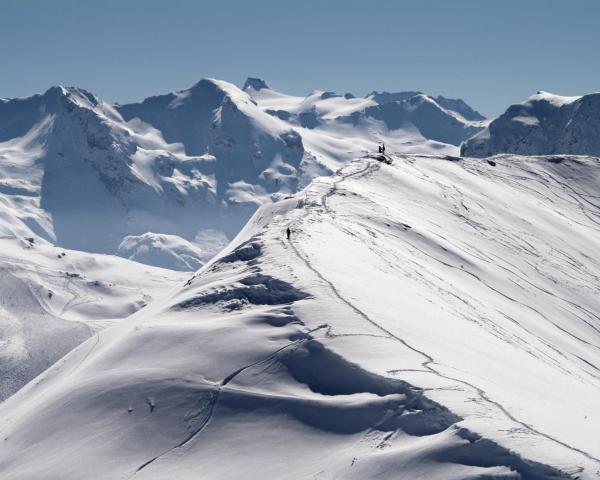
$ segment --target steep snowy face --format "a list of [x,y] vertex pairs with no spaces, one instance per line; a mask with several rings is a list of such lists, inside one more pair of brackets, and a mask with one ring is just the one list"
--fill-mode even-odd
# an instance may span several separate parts
[[139,104],[126,105],[117,107],[126,119],[140,119],[160,130],[168,142],[183,144],[187,155],[210,155],[214,157],[212,173],[218,185],[217,198],[229,202],[242,201],[252,196],[255,205],[261,204],[271,194],[288,194],[296,191],[302,173],[300,169],[304,154],[302,140],[298,133],[282,122],[266,114],[253,103],[249,96],[230,83],[208,79],[199,82],[189,90],[148,99]]
[[294,197],[261,207],[229,247],[169,295],[81,346],[0,406],[1,464],[4,479],[39,478],[80,479],[93,468],[96,479],[139,478],[196,478],[200,470],[206,478],[426,478],[595,479],[600,468],[598,405],[600,401],[599,247],[600,206],[594,201],[600,176],[599,160],[585,157],[498,157],[493,165],[473,159],[407,155],[393,157],[391,166],[363,157],[330,177],[318,179]]
[[505,113],[490,123],[489,127],[464,143],[461,148],[461,154],[476,157],[484,157],[504,153],[510,153],[524,155],[542,155],[555,154],[600,155],[600,94],[596,93],[579,97],[563,97],[544,92],[539,92],[523,103],[509,107]]
[[[195,243],[208,232],[217,231],[222,238],[233,237],[258,206],[296,191],[302,179],[300,164],[303,158],[302,140],[294,131],[256,108],[245,94],[235,87],[204,80],[189,91],[167,97],[170,105],[157,113],[161,121],[143,113],[127,122],[117,110],[93,95],[80,89],[57,87],[35,97],[5,101],[0,104],[0,165],[3,175],[0,192],[6,208],[0,222],[7,234],[34,235],[65,247],[94,252],[116,253],[126,236],[141,236],[150,232],[181,237],[180,241],[168,244]],[[180,268],[187,264],[173,251],[171,268]],[[155,259],[146,254],[146,261],[164,266],[165,256]],[[150,99],[144,106],[163,105],[160,99]],[[158,125],[164,132],[141,120],[140,116]]]
[[435,102],[445,109],[457,113],[467,120],[472,121],[482,121],[486,118],[477,111],[472,108],[461,99],[452,99],[441,96],[434,97]]

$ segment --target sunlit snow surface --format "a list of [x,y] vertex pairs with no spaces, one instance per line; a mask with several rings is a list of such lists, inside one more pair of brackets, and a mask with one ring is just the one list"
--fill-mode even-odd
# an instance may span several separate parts
[[600,156],[600,143],[597,133],[600,126],[600,93],[593,93],[579,97],[555,95],[547,92],[540,91],[522,103],[510,106],[504,113],[490,123],[488,127],[461,144],[461,151],[464,156],[485,157],[501,153],[527,155],[570,154]]
[[3,480],[29,478],[94,479],[299,478],[459,478],[598,478],[600,467],[600,320],[599,208],[597,194],[600,172],[599,159],[580,157],[495,157],[495,167],[484,160],[398,155],[391,166],[366,157],[351,163],[337,175],[317,180],[293,198],[261,208],[228,248],[167,297],[84,343],[0,406],[0,468]]
[[478,116],[463,101],[437,98],[444,106],[422,93],[374,93],[362,99],[316,91],[303,98],[286,95],[268,88],[263,81],[255,81],[243,91],[229,82],[205,78],[186,90],[147,98],[141,102],[114,106],[91,93],[76,87],[52,87],[44,93],[25,98],[0,99],[0,235],[34,236],[62,247],[89,252],[121,255],[151,265],[192,272],[214,254],[205,237],[232,239],[259,206],[294,194],[317,176],[330,174],[352,159],[373,150],[382,142],[395,151],[418,153],[457,153],[459,143],[485,127],[481,120],[469,121],[461,115]]
[[56,247],[37,241],[33,237],[17,238],[0,236],[0,401],[5,399],[77,346],[100,330],[117,322],[141,309],[157,296],[165,295],[182,277],[183,273],[144,265],[113,256],[80,252]]

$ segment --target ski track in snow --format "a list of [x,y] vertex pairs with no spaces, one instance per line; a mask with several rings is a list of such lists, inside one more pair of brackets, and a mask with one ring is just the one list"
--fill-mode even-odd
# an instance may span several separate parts
[[219,384],[213,384],[214,390],[211,395],[211,399],[209,403],[207,415],[198,427],[179,443],[151,459],[139,466],[130,478],[132,478],[138,473],[156,461],[177,450],[185,446],[197,438],[205,428],[209,425],[217,406],[219,399],[224,387],[229,383],[237,376],[246,370],[258,365],[262,364],[275,359],[279,353],[289,348],[299,345],[302,340],[297,340],[291,342],[276,350],[264,358],[252,363],[239,368],[225,377]]
[[[385,333],[387,337],[395,340],[426,359],[422,364],[423,368],[427,371],[442,378],[467,386],[476,392],[483,401],[495,406],[510,420],[531,432],[547,439],[580,454],[593,461],[600,463],[600,458],[594,456],[585,451],[572,446],[556,438],[541,431],[526,423],[519,420],[502,405],[489,397],[484,390],[466,381],[443,374],[432,366],[437,363],[430,355],[410,345],[406,341],[380,325],[348,300],[343,297],[335,286],[320,273],[311,263],[305,254],[301,253],[299,247],[295,245],[291,237],[289,243],[296,255],[333,293],[338,299],[366,321],[381,331]],[[368,163],[361,170],[343,175],[333,183],[329,191],[321,196],[321,204],[335,223],[335,218],[327,204],[327,198],[335,194],[339,184],[351,178],[355,178],[372,173],[380,165]],[[464,271],[481,282],[487,287],[511,301],[530,309],[560,329],[560,327],[533,308],[514,299],[484,282],[475,274]],[[304,220],[312,213],[307,203],[304,213],[300,221]],[[438,259],[431,257],[449,267],[457,268]],[[583,342],[588,343],[578,337],[574,337]],[[566,334],[573,335],[561,328]]]
[[[369,324],[375,329],[365,328],[365,333],[336,333],[336,319],[310,329],[306,328],[293,333],[301,336],[276,336],[282,334],[267,333],[267,338],[286,341],[277,344],[280,348],[272,349],[270,343],[266,350],[261,350],[260,354],[252,357],[252,361],[235,359],[236,346],[232,345],[231,354],[235,362],[219,371],[217,375],[211,377],[210,381],[205,379],[202,370],[195,370],[195,373],[202,372],[200,375],[204,379],[195,384],[195,390],[190,393],[185,415],[181,415],[185,410],[178,412],[179,415],[173,423],[172,436],[161,440],[161,434],[152,440],[158,440],[146,446],[142,445],[139,455],[131,455],[131,463],[119,471],[119,478],[132,478],[139,474],[142,478],[153,477],[154,474],[172,468],[177,469],[181,465],[197,461],[196,455],[201,455],[202,449],[207,445],[201,442],[219,435],[223,428],[221,412],[228,409],[229,394],[252,394],[252,388],[240,387],[238,385],[244,385],[247,380],[245,374],[241,380],[236,378],[244,372],[260,365],[267,365],[260,368],[261,375],[275,362],[280,361],[279,354],[285,350],[300,349],[305,341],[310,342],[313,338],[310,334],[317,331],[324,331],[325,338],[337,338],[337,337],[371,337],[372,338],[388,339],[400,345],[402,349],[394,347],[389,352],[407,350],[419,355],[411,365],[405,365],[412,368],[394,368],[398,366],[383,364],[386,374],[400,376],[393,378],[386,375],[380,376],[404,384],[416,396],[432,401],[433,395],[428,399],[425,393],[428,391],[442,390],[464,392],[462,402],[475,402],[473,405],[489,406],[490,419],[497,420],[502,419],[502,425],[510,426],[505,430],[516,437],[526,435],[530,444],[539,443],[547,446],[552,442],[562,448],[556,451],[561,451],[571,459],[565,463],[566,467],[560,468],[562,464],[559,458],[556,462],[537,463],[524,450],[508,450],[514,446],[510,443],[503,445],[502,442],[496,443],[502,449],[502,454],[510,456],[509,461],[498,455],[498,451],[479,451],[480,458],[491,464],[492,467],[513,467],[514,459],[523,460],[526,464],[531,461],[534,475],[533,478],[547,478],[543,470],[534,471],[538,466],[559,465],[548,467],[561,478],[568,475],[577,478],[578,470],[573,465],[578,462],[578,466],[584,463],[583,457],[599,465],[600,459],[581,448],[581,444],[571,445],[568,436],[563,441],[552,429],[554,424],[541,424],[542,427],[549,425],[550,435],[544,431],[544,428],[538,428],[537,419],[533,417],[524,421],[517,418],[527,414],[514,413],[510,400],[493,390],[489,383],[482,385],[482,387],[477,387],[477,380],[471,380],[473,377],[467,375],[475,375],[467,367],[444,361],[444,355],[435,349],[435,344],[420,343],[419,340],[412,340],[410,333],[397,328],[395,321],[401,322],[402,319],[393,317],[386,318],[385,311],[374,309],[368,302],[362,303],[363,298],[338,278],[335,271],[326,268],[327,262],[319,263],[319,252],[309,249],[318,243],[305,242],[306,237],[314,237],[309,231],[316,223],[328,222],[333,228],[365,244],[366,251],[382,257],[384,262],[388,261],[389,271],[401,272],[402,263],[409,263],[411,276],[409,277],[415,287],[413,293],[427,300],[425,290],[419,290],[419,286],[427,287],[446,302],[440,306],[461,320],[472,322],[488,334],[583,382],[586,381],[585,375],[590,368],[594,371],[587,377],[588,384],[593,385],[592,377],[600,379],[600,368],[577,354],[580,350],[562,352],[552,343],[552,336],[547,341],[543,334],[536,334],[536,328],[513,312],[527,311],[525,317],[535,318],[529,312],[534,313],[536,321],[542,318],[550,330],[557,328],[565,338],[574,339],[569,344],[579,343],[599,348],[577,334],[583,328],[582,324],[596,332],[599,330],[593,324],[599,317],[587,307],[577,305],[575,302],[552,292],[553,288],[549,282],[552,281],[553,270],[547,268],[545,264],[536,264],[536,259],[545,256],[544,250],[532,240],[533,237],[521,236],[518,229],[503,232],[505,234],[499,238],[496,235],[499,230],[504,228],[502,220],[482,218],[473,213],[471,216],[470,209],[485,209],[484,200],[480,206],[476,197],[474,200],[455,186],[444,185],[436,178],[436,172],[430,175],[411,158],[395,157],[398,163],[405,161],[409,169],[414,170],[414,177],[425,182],[426,186],[439,189],[443,201],[449,205],[449,213],[459,219],[461,224],[466,224],[487,240],[494,239],[503,249],[518,249],[519,254],[522,252],[523,263],[520,264],[514,257],[501,258],[492,248],[490,251],[482,251],[467,241],[452,244],[454,252],[461,252],[457,255],[460,258],[462,253],[471,255],[487,265],[493,265],[504,273],[506,283],[497,283],[493,276],[489,276],[477,269],[476,263],[469,264],[469,260],[465,259],[465,266],[452,263],[455,257],[444,256],[442,250],[433,250],[425,244],[434,237],[447,241],[442,234],[417,228],[413,221],[400,217],[393,219],[394,227],[398,227],[398,230],[379,228],[378,223],[369,223],[364,214],[360,214],[360,206],[364,206],[370,198],[361,195],[361,190],[343,189],[343,183],[368,177],[389,167],[368,158],[355,162],[338,172],[338,178],[327,178],[316,182],[317,190],[308,190],[303,202],[299,200],[296,207],[303,206],[294,210],[298,214],[291,218],[284,215],[281,217],[283,223],[291,219],[294,235],[287,241],[278,235],[269,245],[275,248],[270,253],[267,246],[262,243],[261,234],[248,238],[247,243],[256,241],[259,246],[250,245],[258,250],[257,256],[250,259],[259,259],[264,246],[266,255],[263,263],[256,260],[256,264],[239,254],[231,270],[217,268],[211,271],[210,266],[193,275],[187,283],[177,300],[175,307],[187,303],[187,308],[194,309],[200,305],[209,307],[206,311],[210,313],[207,316],[208,323],[219,316],[211,317],[213,308],[222,313],[230,311],[218,309],[224,305],[223,301],[233,298],[241,302],[241,310],[254,305],[263,305],[260,302],[254,303],[246,298],[248,302],[244,305],[244,296],[227,296],[226,292],[235,292],[255,284],[244,283],[244,279],[255,277],[271,278],[277,280],[277,273],[275,273],[275,278],[265,274],[272,272],[263,271],[262,268],[273,268],[274,272],[287,272],[297,280],[306,281],[295,269],[299,267],[301,272],[306,272],[309,288],[302,293],[313,292],[310,288],[316,286],[315,303],[307,308],[319,308],[319,301],[322,301],[320,306],[339,305],[342,313],[339,318],[347,317],[351,320],[345,325],[344,320],[340,324],[340,329],[352,324],[354,316],[360,320],[355,325],[361,324],[357,332],[363,331],[362,324]],[[494,298],[500,297],[507,300],[500,303],[504,305],[513,303],[521,308],[494,312],[502,317],[502,322],[495,322],[494,317],[478,316],[477,311],[485,305],[485,300],[476,298],[466,290],[462,296],[458,293],[461,290],[452,289],[452,280],[445,278],[445,271],[459,272],[457,276],[470,279],[465,285],[480,283],[483,286],[482,291],[488,290],[495,293]],[[572,259],[568,248],[564,250],[557,249],[554,246],[549,259],[554,262],[563,262],[571,268],[566,273],[570,282],[579,286],[589,273],[593,273],[593,265],[586,268],[577,261],[577,253]],[[573,315],[573,324],[579,329],[568,332],[569,324],[557,324],[548,311],[538,303],[528,304],[523,295],[529,291],[540,292],[542,302],[546,295],[555,299],[554,307],[559,307],[558,311],[567,311]],[[80,369],[90,359],[101,367],[103,359],[110,358],[109,354],[102,359],[104,352],[96,351],[98,344],[107,345],[112,340],[99,333],[85,345],[86,352],[79,352],[69,375]],[[63,313],[79,304],[88,302],[89,297],[78,295],[77,279],[62,275],[52,275],[61,280],[63,290],[72,295],[63,307]],[[151,340],[149,344],[161,337],[161,331],[150,333],[148,331],[154,327],[165,328],[166,339],[170,333],[173,333],[177,328],[191,328],[192,322],[183,327],[185,320],[179,324],[175,318],[173,324],[167,322],[152,325],[143,334],[148,334],[149,337],[138,340],[139,344],[129,338],[133,345],[142,350],[146,340]],[[152,419],[131,417],[133,423],[138,422],[148,427],[149,432],[153,428],[153,422],[165,418],[161,407],[161,400],[156,400],[151,394],[146,401],[151,413],[158,404],[158,412],[155,412]],[[401,378],[402,372],[420,372],[423,373],[419,378],[426,378],[428,382],[433,377],[444,379],[452,384],[446,385],[446,382],[434,382],[431,388],[419,388],[419,381],[412,381],[409,383]],[[391,210],[384,197],[385,190],[375,190],[377,196],[370,206],[376,209],[374,217],[382,212],[387,215]],[[374,432],[378,432],[379,424],[369,424],[366,429],[359,430],[364,433],[361,441],[381,440],[379,447],[391,438],[391,434],[386,434],[383,440],[376,435],[369,437]],[[276,293],[270,291],[270,283],[261,284],[272,295],[274,303],[266,303],[279,308],[284,305],[291,306],[296,300],[278,300]],[[198,286],[198,290],[184,289],[192,284],[193,279],[203,274],[211,274],[206,282]],[[479,465],[470,465],[469,460],[441,460],[440,463],[450,467],[456,464],[471,467]],[[511,175],[508,179],[499,175],[497,177],[516,188],[526,190],[526,185],[522,185]],[[409,405],[415,398],[408,398],[407,404],[394,407],[397,413],[404,411],[404,407],[416,407],[415,410],[425,410],[421,404]],[[274,229],[280,229],[279,221],[273,216],[289,211],[287,205],[271,217],[271,225],[274,225]],[[314,389],[311,383],[295,380],[314,394],[329,395]],[[563,362],[561,358],[572,359],[575,356],[580,362],[588,365],[580,368],[578,364]],[[350,364],[352,358],[351,352],[342,352],[340,359]],[[200,365],[182,364],[183,369],[179,371],[191,372]],[[449,435],[457,434],[463,440],[470,440],[453,431],[449,425],[444,425],[444,430]],[[576,201],[569,202],[574,207],[571,211],[572,214],[576,208],[583,210],[588,207]],[[386,258],[385,244],[395,242],[399,250],[390,249]],[[198,352],[189,357],[201,365],[204,360]],[[341,205],[350,206],[350,210],[336,209],[338,202],[345,202]],[[260,395],[277,397],[270,390],[260,391]],[[158,306],[153,315],[163,315],[165,312],[160,309],[167,306]],[[444,402],[438,404],[453,417],[459,417],[444,406]],[[261,215],[256,223],[260,225],[259,231],[265,231]],[[135,367],[145,369],[147,360],[140,361]],[[493,442],[497,439],[483,434],[481,439]],[[249,309],[244,312],[250,316],[256,314],[258,316],[265,312],[253,312]],[[194,329],[204,322],[197,321],[205,319],[194,318]],[[459,425],[453,419],[451,424],[461,430],[467,424]],[[326,369],[330,367],[327,362],[321,362],[318,367]],[[352,468],[361,454],[359,450],[352,461]],[[92,372],[91,384],[93,383],[93,375],[103,370],[94,370],[92,365],[90,372]],[[305,325],[302,320],[309,320],[308,317],[296,317],[300,324]],[[435,268],[419,272],[422,267],[434,265]],[[227,328],[240,329],[240,324],[233,323]],[[234,262],[234,260],[217,259],[213,266],[219,267],[219,260]],[[533,188],[537,196],[551,198]],[[365,389],[353,393],[377,393]],[[522,473],[521,470],[513,469],[515,477]],[[558,197],[558,193],[544,186],[553,195]],[[83,378],[88,374],[87,370],[79,372]],[[354,216],[351,212],[356,207],[359,214]],[[410,432],[402,432],[402,428],[395,427],[400,433],[407,433],[410,436]],[[394,446],[402,448],[402,439]],[[228,256],[231,256],[241,244],[233,249]],[[493,170],[489,172],[489,177],[496,176]],[[465,381],[450,375],[454,374],[464,378]],[[155,361],[154,354],[148,363],[150,364]],[[353,364],[357,369],[363,368],[360,364]],[[210,460],[199,458],[207,463],[202,465],[210,464]],[[432,221],[431,225],[437,225],[441,230],[443,227]],[[277,235],[275,230],[265,233]],[[261,340],[255,342],[256,346],[261,346]],[[350,382],[358,380],[350,375]],[[122,405],[119,404],[114,411],[119,411]],[[281,261],[278,256],[282,254],[281,247],[284,250]],[[512,287],[512,284],[521,288],[521,291]],[[335,351],[322,344],[331,353]],[[412,227],[401,222],[405,221],[411,223]],[[378,237],[385,237],[384,241],[377,240]],[[373,343],[378,346],[388,342]],[[344,408],[343,400],[340,402],[340,408]],[[430,442],[435,442],[435,437],[429,438]],[[287,285],[294,289],[294,282]],[[402,232],[411,232],[410,235],[403,235]],[[594,475],[594,472],[586,470],[586,473]],[[531,277],[526,272],[531,268]],[[275,261],[271,265],[269,263],[274,257]],[[288,202],[291,204],[296,201],[292,199]],[[294,398],[303,400],[300,395]],[[327,469],[323,469],[321,472],[326,474]],[[389,219],[395,218],[392,215],[388,215]],[[585,225],[594,230],[594,226]],[[327,234],[331,230],[323,229]],[[407,252],[406,258],[401,252]],[[178,347],[185,351],[185,346]],[[394,475],[390,469],[387,473]],[[493,310],[498,307],[487,307]],[[468,420],[466,415],[461,419]],[[478,430],[472,429],[469,434]],[[549,442],[541,441],[542,437]],[[515,325],[514,329],[508,321]],[[515,445],[519,446],[515,437]],[[368,368],[363,371],[370,373]],[[359,235],[362,232],[366,234],[364,236]],[[452,238],[452,233],[449,233],[449,238]],[[244,335],[249,335],[250,332],[245,332]],[[300,475],[298,478],[308,478]],[[237,379],[232,386],[230,383]],[[414,377],[405,375],[409,379]],[[430,435],[422,432],[421,435]],[[566,194],[571,199],[568,191]],[[316,234],[315,239],[320,239]],[[365,183],[369,187],[368,180]],[[39,271],[31,271],[39,274]],[[381,269],[379,265],[374,266]],[[385,215],[380,216],[385,219]],[[561,257],[558,259],[554,255]],[[135,359],[135,354],[131,355]],[[446,251],[442,244],[440,245]]]

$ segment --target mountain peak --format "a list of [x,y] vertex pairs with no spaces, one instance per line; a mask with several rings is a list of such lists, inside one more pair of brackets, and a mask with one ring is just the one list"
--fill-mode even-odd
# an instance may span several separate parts
[[255,89],[253,90],[258,91],[262,89],[270,89],[270,88],[265,81],[259,78],[253,77],[248,77],[246,80],[242,89],[245,91],[250,88]]
[[600,128],[598,113],[600,109],[600,96],[594,94],[581,96],[562,96],[543,91],[539,91],[524,102],[510,106],[502,115],[492,121],[487,128],[465,142],[461,148],[462,155],[476,157],[484,157],[500,154],[535,155],[548,155],[559,154],[600,156],[600,143],[596,135],[589,132],[597,132]]
[[375,102],[380,105],[394,102],[399,101],[403,101],[420,94],[423,92],[415,91],[393,92],[380,92],[374,91],[367,95],[367,98],[371,98]]
[[66,87],[61,85],[57,85],[50,88],[42,94],[42,98],[44,98],[49,105],[65,105],[70,110],[73,108],[82,108],[88,110],[94,110],[110,117],[114,117],[114,112],[112,112],[112,107],[94,94],[84,89],[76,87]]
[[61,85],[56,85],[49,88],[43,95],[51,97],[64,97],[70,99],[85,98],[89,102],[93,102],[94,104],[98,104],[102,101],[97,96],[90,92],[82,88],[72,86],[68,87]]

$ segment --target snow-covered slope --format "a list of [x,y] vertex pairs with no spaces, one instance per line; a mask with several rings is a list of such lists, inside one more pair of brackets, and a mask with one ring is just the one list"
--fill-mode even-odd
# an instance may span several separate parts
[[5,399],[68,352],[100,330],[137,311],[157,296],[163,294],[181,278],[181,273],[146,266],[116,257],[96,254],[91,254],[58,248],[36,240],[32,237],[21,238],[2,236],[0,243],[0,401]]
[[[282,196],[295,191],[302,177],[301,164],[304,154],[302,141],[297,132],[257,108],[248,95],[230,83],[206,78],[189,89],[175,93],[149,98],[139,104],[126,105],[118,107],[125,119],[141,119],[161,131],[167,142],[182,144],[189,155],[210,155],[214,158],[211,173],[215,177],[217,201],[238,202],[253,202],[255,206],[277,194]],[[237,225],[228,232],[238,231],[241,225]]]
[[[484,127],[483,117],[460,99],[449,99],[440,96],[436,98],[417,92],[373,92],[364,98],[357,98],[350,94],[339,95],[332,92],[314,91],[305,98],[290,96],[270,89],[265,81],[258,79],[247,79],[244,89],[266,112],[299,128],[334,137],[361,137],[370,141],[384,143],[393,150],[401,152],[459,153],[455,147]],[[300,130],[302,137],[311,135]]]
[[487,128],[465,142],[461,148],[461,155],[483,157],[506,153],[526,155],[571,154],[600,156],[600,92],[579,97],[563,97],[544,92],[539,92],[521,104],[513,105],[503,114],[491,122]]
[[117,253],[121,256],[138,262],[162,266],[165,268],[173,267],[178,270],[189,271],[193,271],[198,270],[205,261],[211,259],[199,247],[175,235],[157,234],[149,232],[139,236],[126,236],[119,246]]
[[[204,79],[188,89],[147,99],[140,103],[113,106],[81,88],[53,87],[43,94],[21,99],[0,100],[0,230],[23,236],[34,235],[62,247],[91,252],[122,254],[155,265],[184,269],[202,263],[233,238],[259,205],[292,195],[316,176],[332,173],[349,160],[374,149],[379,141],[398,151],[456,153],[459,142],[481,128],[480,122],[468,120],[459,112],[471,112],[462,102],[444,99],[446,107],[419,93],[403,102],[382,100],[387,95],[397,98],[399,94],[376,94],[361,99],[316,91],[305,98],[291,97],[269,89],[263,81],[250,78],[244,91],[225,81]],[[160,248],[149,248],[144,239],[164,235]],[[143,254],[135,253],[134,238],[136,243],[146,243]],[[190,261],[181,261],[182,244]]]
[[125,236],[154,232],[179,235],[191,241],[204,229],[212,228],[215,218],[206,208],[217,203],[217,187],[212,173],[214,158],[209,156],[187,156],[180,145],[166,143],[158,131],[139,121],[126,122],[114,108],[88,92],[74,88],[54,87],[44,94],[22,99],[11,100],[0,104],[0,159],[2,215],[12,217],[0,225],[6,231],[23,235],[23,227],[33,234],[65,248],[104,253],[115,253]]
[[498,157],[493,165],[474,159],[410,155],[393,157],[392,166],[363,157],[331,177],[320,179],[292,198],[261,208],[228,248],[167,297],[87,341],[0,406],[0,468],[3,480],[30,478],[66,479],[177,478],[329,478],[526,479],[597,478],[600,467],[600,369],[600,234],[600,207],[596,201],[600,172],[598,159],[579,157]]

